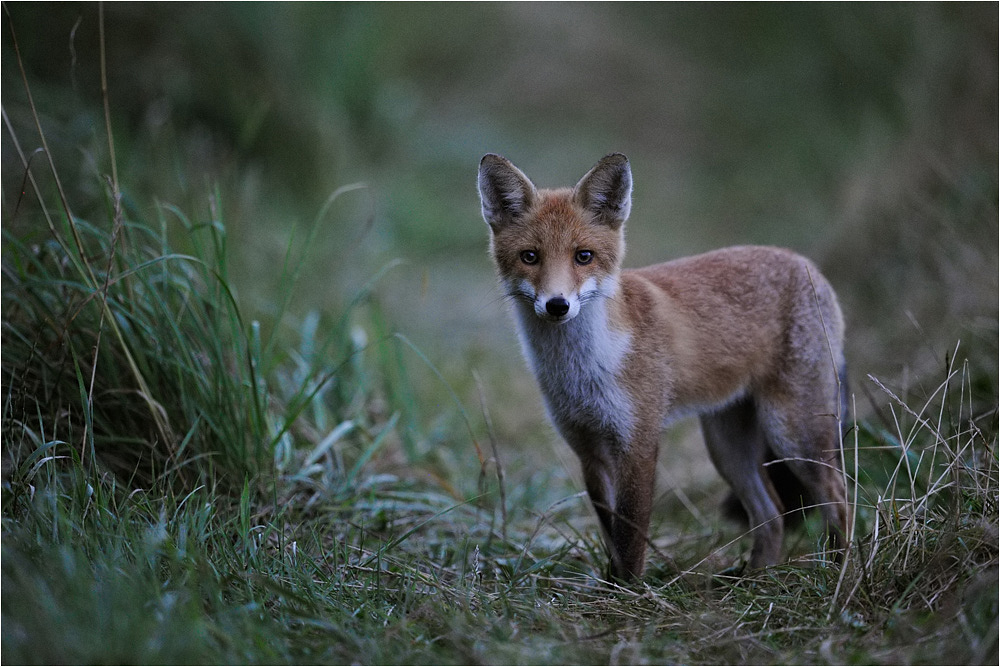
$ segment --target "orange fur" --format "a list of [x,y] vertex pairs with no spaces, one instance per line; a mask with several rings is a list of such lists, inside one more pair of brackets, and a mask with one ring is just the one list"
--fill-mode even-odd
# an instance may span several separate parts
[[[826,521],[834,547],[843,546],[849,520],[840,460],[839,418],[843,411],[843,319],[833,290],[810,261],[787,250],[762,247],[734,247],[638,269],[623,271],[624,225],[631,208],[631,172],[624,154],[605,156],[573,189],[539,190],[509,161],[491,153],[480,162],[479,183],[484,218],[491,228],[491,250],[502,284],[511,298],[525,356],[536,377],[553,423],[580,459],[586,485],[609,548],[612,574],[623,579],[642,574],[660,433],[664,423],[689,414],[699,414],[711,458],[740,501],[755,532],[750,567],[771,565],[780,559],[785,504],[815,502]],[[781,488],[765,464],[776,458],[791,471]]]

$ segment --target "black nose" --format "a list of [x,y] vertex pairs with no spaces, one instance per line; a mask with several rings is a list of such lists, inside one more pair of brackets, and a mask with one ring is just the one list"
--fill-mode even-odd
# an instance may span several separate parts
[[555,297],[547,301],[546,306],[546,311],[551,315],[555,317],[562,317],[568,313],[570,306],[568,300],[562,297]]

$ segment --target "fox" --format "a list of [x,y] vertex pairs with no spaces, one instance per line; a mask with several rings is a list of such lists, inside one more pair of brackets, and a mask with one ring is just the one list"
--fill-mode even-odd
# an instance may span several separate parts
[[609,556],[609,576],[626,582],[643,576],[662,428],[678,419],[697,415],[711,461],[731,490],[753,533],[748,566],[754,571],[780,562],[785,520],[801,509],[818,508],[835,558],[845,547],[850,524],[841,449],[847,406],[844,318],[833,288],[809,259],[784,248],[756,246],[729,247],[641,268],[624,269],[625,224],[631,212],[632,177],[629,159],[622,153],[607,154],[571,188],[539,189],[508,159],[490,152],[481,159],[477,176],[482,215],[490,230],[489,250],[505,297],[509,300],[525,361],[536,379],[550,420],[579,460],[584,483]]

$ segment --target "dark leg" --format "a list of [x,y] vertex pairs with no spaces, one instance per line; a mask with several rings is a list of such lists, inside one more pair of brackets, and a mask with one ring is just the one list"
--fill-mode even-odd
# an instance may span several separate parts
[[704,437],[711,457],[719,473],[727,482],[745,510],[753,536],[753,547],[749,564],[753,568],[758,568],[779,562],[783,536],[782,509],[779,498],[763,466],[767,450],[767,443],[759,427],[754,402],[747,398],[719,412],[702,416],[701,420]]

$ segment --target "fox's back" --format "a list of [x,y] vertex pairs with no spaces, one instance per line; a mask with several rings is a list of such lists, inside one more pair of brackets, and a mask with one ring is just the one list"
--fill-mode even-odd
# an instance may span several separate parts
[[786,249],[762,246],[734,246],[641,268],[624,270],[622,275],[634,275],[648,281],[665,292],[678,303],[696,310],[706,311],[714,307],[729,311],[750,310],[758,311],[778,308],[791,295],[797,295],[811,280],[817,292],[824,295],[831,289],[810,260]]
[[623,313],[638,343],[646,348],[637,356],[656,359],[656,349],[669,349],[672,353],[669,361],[673,400],[698,404],[718,402],[746,389],[747,382],[763,382],[779,374],[789,357],[842,355],[843,320],[832,289],[811,261],[785,249],[756,246],[738,246],[622,272]]

